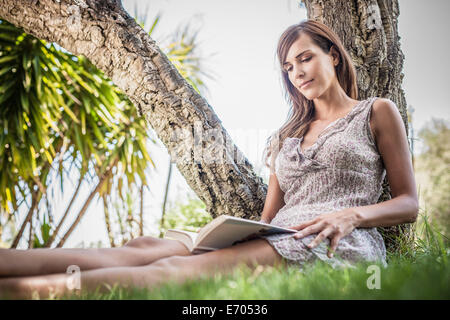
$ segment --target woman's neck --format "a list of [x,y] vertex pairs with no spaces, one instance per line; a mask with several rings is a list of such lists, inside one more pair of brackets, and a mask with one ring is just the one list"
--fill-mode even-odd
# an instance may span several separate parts
[[313,99],[314,103],[315,111],[314,120],[323,121],[329,121],[347,114],[358,101],[348,97],[338,83],[337,86],[331,86],[328,91],[319,97],[315,99]]

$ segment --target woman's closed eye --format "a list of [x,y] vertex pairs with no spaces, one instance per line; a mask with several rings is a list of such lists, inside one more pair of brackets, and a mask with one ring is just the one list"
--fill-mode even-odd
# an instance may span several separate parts
[[[311,58],[310,56],[309,58],[307,58],[303,60],[299,61],[303,63],[304,62],[306,62],[312,59]],[[292,69],[292,67],[290,67],[285,70],[288,72],[290,72]]]

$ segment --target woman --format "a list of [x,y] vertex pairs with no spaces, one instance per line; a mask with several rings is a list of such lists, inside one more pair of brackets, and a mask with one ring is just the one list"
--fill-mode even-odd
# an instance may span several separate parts
[[[89,249],[36,249],[25,251],[1,249],[0,255],[0,287],[0,292],[7,292],[13,297],[30,297],[34,290],[42,296],[69,292],[67,270],[68,265],[77,265],[81,270],[81,289],[93,289],[104,283],[111,285],[117,282],[124,286],[152,287],[168,280],[178,281],[232,271],[237,266],[276,265],[287,263],[302,266],[305,262],[320,258],[334,266],[347,265],[360,260],[385,262],[385,245],[375,226],[390,226],[415,221],[418,210],[418,200],[404,125],[395,104],[388,99],[374,98],[358,101],[355,72],[351,60],[336,35],[323,24],[310,20],[287,28],[280,38],[277,51],[284,83],[292,108],[288,121],[269,142],[271,159],[268,191],[261,219],[266,222],[299,230],[297,234],[263,236],[216,251],[193,255],[178,241],[148,237],[134,239],[121,248]],[[387,175],[393,196],[391,200],[376,204],[385,173]]]

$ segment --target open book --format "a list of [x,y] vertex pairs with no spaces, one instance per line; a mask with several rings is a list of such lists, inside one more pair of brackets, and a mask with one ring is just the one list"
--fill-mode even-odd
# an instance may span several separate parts
[[280,227],[256,221],[225,215],[221,215],[201,228],[198,232],[193,232],[175,229],[169,229],[165,234],[164,238],[169,238],[181,241],[193,254],[220,249],[231,246],[249,237],[255,237],[262,234],[287,233],[295,233],[297,230]]

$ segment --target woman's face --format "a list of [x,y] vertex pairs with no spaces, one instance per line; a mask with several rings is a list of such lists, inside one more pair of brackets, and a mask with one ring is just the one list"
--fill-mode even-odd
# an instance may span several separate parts
[[327,54],[323,52],[321,48],[314,44],[311,38],[306,34],[300,34],[296,41],[289,48],[283,68],[287,71],[289,79],[294,87],[309,100],[319,97],[333,85],[338,83],[335,71],[335,66],[339,62],[338,55],[332,55],[333,49]]

